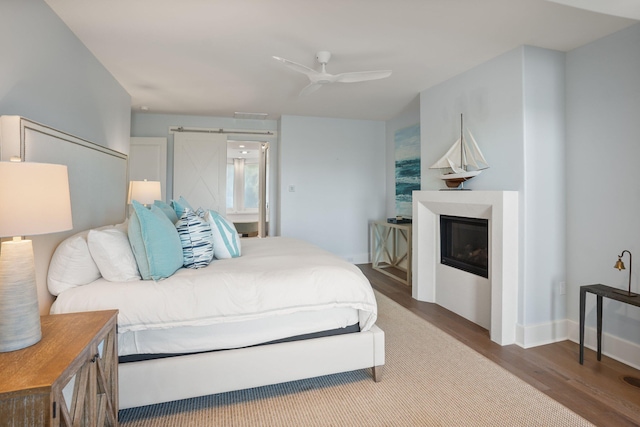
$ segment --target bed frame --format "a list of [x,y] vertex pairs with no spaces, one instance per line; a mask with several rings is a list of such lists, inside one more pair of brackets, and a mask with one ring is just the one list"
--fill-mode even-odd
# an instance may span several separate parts
[[372,368],[373,380],[380,381],[385,360],[384,341],[384,332],[376,326],[369,331],[238,349],[195,354],[119,364],[119,403],[121,409],[261,386],[368,368]]
[[[380,381],[385,358],[385,339],[383,330],[375,326],[369,331],[238,349],[195,354],[119,364],[119,405],[121,409],[255,387],[361,369],[372,368],[373,380]],[[41,314],[47,314],[54,298],[47,291],[46,275],[50,259],[56,246],[69,235],[91,228],[122,222],[126,215],[126,198],[128,175],[128,159],[126,155],[18,116],[0,116],[0,160],[7,161],[13,156],[19,156],[25,161],[64,164],[68,165],[74,229],[68,232],[33,237],[39,302]]]

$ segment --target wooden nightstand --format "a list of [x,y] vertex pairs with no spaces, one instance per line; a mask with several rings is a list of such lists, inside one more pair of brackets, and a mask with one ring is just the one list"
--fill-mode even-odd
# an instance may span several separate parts
[[118,385],[116,324],[118,310],[110,310],[45,316],[41,317],[42,341],[24,349],[0,354],[0,426],[118,426]]

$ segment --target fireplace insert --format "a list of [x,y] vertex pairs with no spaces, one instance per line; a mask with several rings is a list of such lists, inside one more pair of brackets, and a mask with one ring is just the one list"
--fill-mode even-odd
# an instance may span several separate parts
[[483,277],[488,278],[488,265],[489,261],[488,240],[488,219],[471,218],[441,215],[440,220],[441,254],[441,263]]

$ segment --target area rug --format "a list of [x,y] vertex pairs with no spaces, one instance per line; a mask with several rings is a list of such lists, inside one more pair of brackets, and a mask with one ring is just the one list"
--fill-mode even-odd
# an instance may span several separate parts
[[386,363],[381,383],[372,381],[370,369],[196,398],[120,411],[121,427],[250,426],[526,426],[588,426],[592,424],[481,355],[381,294],[376,292],[379,309],[378,324],[386,333]]

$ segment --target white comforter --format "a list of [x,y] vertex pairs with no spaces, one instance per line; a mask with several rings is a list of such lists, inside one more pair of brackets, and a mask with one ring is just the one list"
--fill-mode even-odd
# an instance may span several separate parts
[[51,309],[52,314],[71,312],[110,309],[119,309],[118,330],[122,332],[169,328],[177,326],[194,326],[247,320],[311,310],[341,307],[350,307],[359,310],[359,324],[362,331],[368,330],[377,320],[377,306],[373,291],[368,281],[357,267],[328,252],[300,240],[281,237],[262,239],[242,239],[242,257],[225,260],[214,260],[208,267],[199,269],[180,269],[171,277],[161,281],[109,282],[102,278],[92,283],[67,290],[58,296]]

